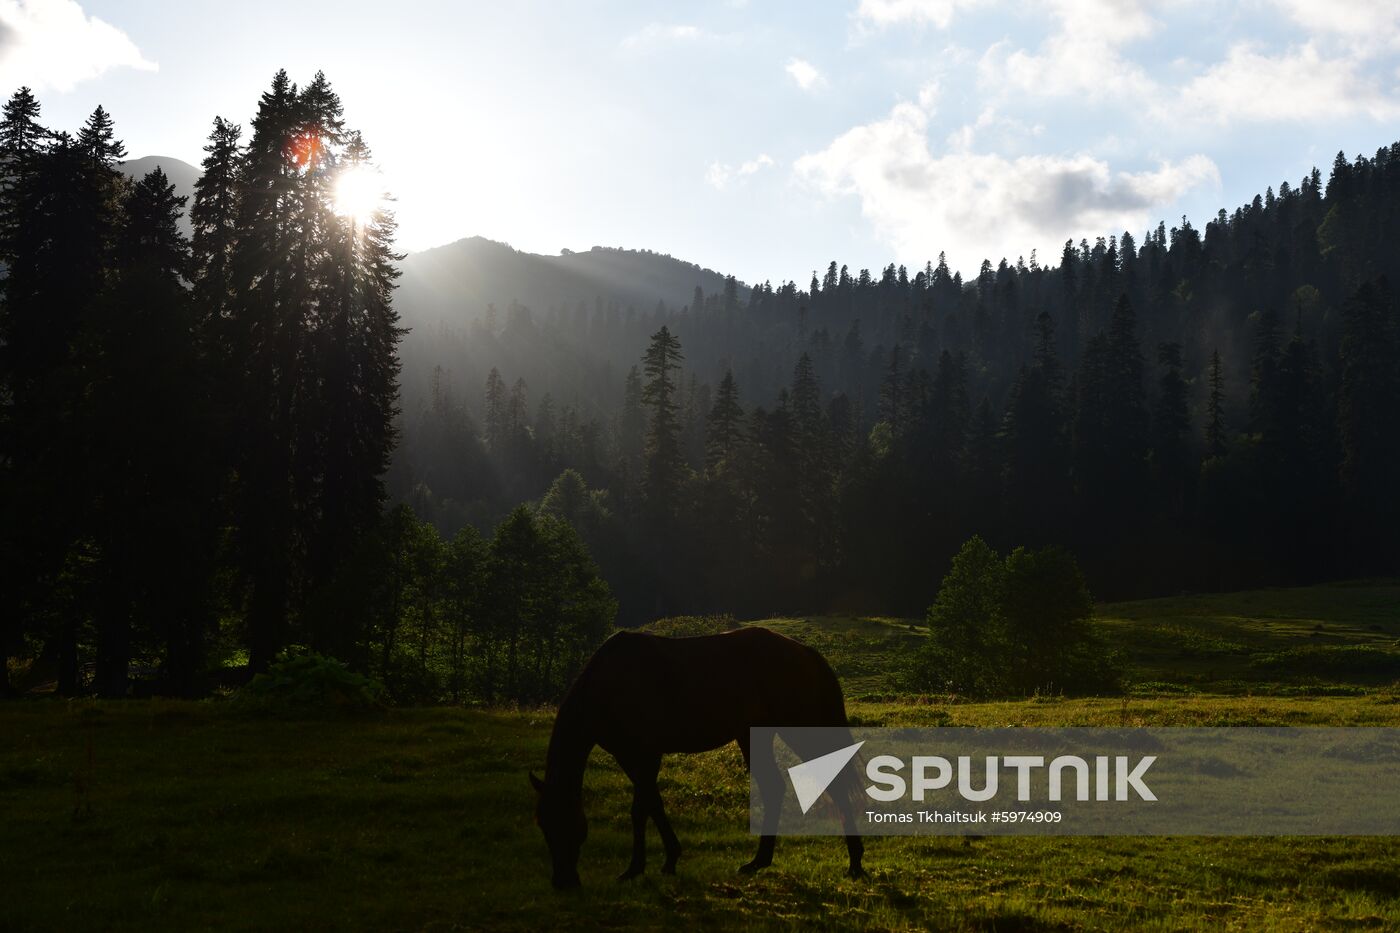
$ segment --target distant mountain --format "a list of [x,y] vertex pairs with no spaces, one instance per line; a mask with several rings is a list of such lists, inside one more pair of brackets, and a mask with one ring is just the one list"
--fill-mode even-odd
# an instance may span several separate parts
[[[591,308],[598,298],[606,305],[649,314],[661,301],[673,309],[689,304],[698,285],[707,295],[723,291],[725,275],[656,252],[595,247],[585,252],[565,251],[558,257],[518,251],[507,245],[477,236],[407,256],[402,263],[403,275],[394,302],[408,323],[431,324],[441,321],[459,323],[475,318],[491,303],[504,313],[513,300],[541,315],[553,308],[574,309],[581,301]],[[740,298],[746,300],[749,289],[740,287]]]
[[[674,310],[690,303],[697,285],[708,295],[723,291],[725,275],[651,251],[596,247],[584,252],[563,251],[561,255],[549,256],[519,251],[505,244],[478,236],[408,255],[402,263],[403,274],[394,302],[407,322],[415,324],[464,323],[479,316],[489,304],[495,304],[503,315],[513,300],[541,314],[557,307],[575,308],[580,301],[591,307],[600,298],[605,306],[649,312],[661,301]],[[186,213],[193,200],[194,185],[202,172],[197,167],[169,156],[146,156],[119,164],[120,171],[137,180],[159,165],[181,195],[188,197]],[[184,232],[190,234],[187,214],[181,221]],[[740,298],[747,301],[748,288],[740,287]]]
[[176,194],[188,198],[185,207],[185,213],[180,222],[182,231],[188,236],[191,231],[188,219],[188,211],[193,201],[195,183],[202,173],[198,168],[176,158],[165,156],[147,156],[121,163],[118,167],[120,171],[134,179],[140,179],[157,167],[161,168],[171,183],[175,186]]

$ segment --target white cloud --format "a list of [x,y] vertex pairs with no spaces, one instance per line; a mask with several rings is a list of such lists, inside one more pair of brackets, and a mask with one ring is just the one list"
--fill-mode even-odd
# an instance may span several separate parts
[[1341,119],[1363,114],[1379,121],[1400,116],[1400,104],[1364,74],[1359,61],[1351,57],[1329,57],[1322,55],[1312,41],[1273,56],[1262,53],[1257,46],[1246,42],[1231,47],[1223,60],[1192,80],[1182,89],[1178,106],[1182,114],[1219,122],[1313,120],[1330,117]]
[[999,114],[995,107],[988,106],[981,111],[976,120],[959,128],[948,135],[947,146],[951,151],[967,151],[972,149],[975,142],[982,141],[985,147],[989,141],[1006,146],[1018,144],[1029,137],[1037,137],[1044,133],[1045,127],[1041,124],[1029,125],[1020,120]]
[[933,94],[920,101],[899,103],[885,119],[852,128],[818,152],[805,155],[793,166],[797,177],[828,197],[858,197],[863,214],[904,261],[919,262],[946,250],[957,269],[974,270],[981,260],[1029,254],[1031,250],[1056,251],[1066,238],[1090,237],[1145,227],[1152,213],[1198,185],[1220,182],[1215,164],[1200,154],[1141,173],[1113,172],[1107,163],[1090,155],[1032,155],[1013,158],[960,150],[936,156],[927,144]]
[[1005,40],[989,48],[978,65],[983,85],[1043,96],[1066,96],[1091,93],[1097,96],[1144,95],[1153,93],[1154,84],[1140,67],[1123,56],[1120,47],[1151,35],[1159,25],[1147,12],[1145,0],[1052,0],[1047,6],[1059,25],[1036,50],[1014,49]]
[[824,84],[825,80],[822,74],[815,66],[803,59],[794,57],[789,60],[784,69],[802,91],[812,90]]
[[113,68],[124,67],[154,71],[158,65],[147,60],[124,32],[100,19],[86,15],[80,5],[72,0],[0,0],[0,85],[9,88],[26,85],[39,89],[70,90],[78,83],[96,77]]
[[1386,46],[1400,46],[1400,5],[1393,0],[1274,0],[1296,22],[1315,36],[1327,35],[1347,40],[1354,48],[1370,52]]
[[687,24],[668,24],[652,23],[622,39],[622,45],[627,48],[645,48],[675,42],[692,42],[708,38],[709,34],[699,27]]
[[869,26],[884,27],[904,24],[923,25],[932,25],[940,29],[947,29],[956,11],[979,5],[984,0],[861,0],[855,15],[858,21]]
[[706,173],[706,182],[717,190],[724,190],[733,182],[753,175],[764,169],[774,166],[775,162],[768,154],[761,154],[753,159],[744,162],[736,167],[728,163],[712,162]]

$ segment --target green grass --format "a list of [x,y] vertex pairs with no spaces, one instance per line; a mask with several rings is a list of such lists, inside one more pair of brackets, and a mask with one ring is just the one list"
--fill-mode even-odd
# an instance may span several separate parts
[[1400,681],[1400,583],[1394,581],[1339,584],[1111,604],[1101,607],[1098,624],[1128,662],[1130,679],[1140,684],[1165,684],[1211,692],[1298,692],[1340,685],[1371,686]]
[[[1095,625],[1124,662],[1130,692],[1149,695],[1185,693],[1294,695],[1362,692],[1400,682],[1400,581],[1376,581],[1181,597],[1099,605]],[[872,698],[902,693],[896,666],[928,636],[923,621],[868,617],[769,618],[755,622],[822,649],[845,684],[848,696]]]
[[[375,929],[776,927],[975,930],[1400,929],[1400,839],[1315,839],[1069,838],[873,839],[868,846],[869,881],[843,880],[844,848],[834,839],[783,839],[774,868],[751,878],[734,874],[754,846],[747,832],[747,785],[736,749],[669,759],[663,770],[663,791],[685,849],[677,878],[655,875],[660,847],[652,833],[652,874],[625,886],[612,880],[629,858],[628,784],[609,757],[596,751],[585,788],[592,829],[581,865],[585,890],[560,896],[549,887],[546,851],[533,822],[526,770],[541,767],[552,717],[545,714],[434,709],[395,711],[370,720],[286,721],[238,718],[216,704],[35,702],[0,706],[0,732],[13,739],[0,748],[0,874],[7,888],[0,928],[15,930]],[[863,721],[968,724],[1400,724],[1400,702],[1379,696],[1307,698],[1188,698],[965,704],[942,708],[856,703],[852,712]]]
[[[666,759],[662,790],[685,849],[677,878],[658,876],[659,842],[651,833],[652,874],[626,885],[612,881],[630,855],[629,783],[606,754],[595,752],[585,788],[592,829],[581,866],[584,891],[559,895],[549,887],[546,849],[532,821],[533,796],[525,772],[542,768],[553,713],[409,708],[361,719],[289,720],[243,717],[221,703],[37,701],[0,704],[0,930],[394,929],[799,928],[999,930],[1400,930],[1400,838],[879,838],[868,842],[868,881],[844,880],[845,849],[834,839],[784,839],[774,868],[752,877],[734,874],[755,846],[747,831],[747,783],[737,749]],[[1124,653],[1140,691],[1127,697],[966,703],[896,694],[889,671],[925,634],[904,621],[868,618],[768,620],[764,623],[823,649],[846,684],[852,720],[866,725],[1400,725],[1400,691],[1377,680],[1371,667],[1399,634],[1400,586],[1374,584],[1177,599],[1103,606],[1101,625]]]

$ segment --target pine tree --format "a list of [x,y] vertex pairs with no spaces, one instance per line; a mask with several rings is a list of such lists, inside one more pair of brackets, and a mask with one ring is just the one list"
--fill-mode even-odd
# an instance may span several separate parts
[[303,229],[299,215],[304,188],[301,172],[294,160],[302,124],[296,89],[284,71],[279,71],[261,98],[248,148],[238,204],[238,233],[231,265],[230,345],[241,394],[236,447],[240,452],[234,501],[238,554],[249,589],[245,621],[252,669],[263,671],[288,638],[288,617],[299,597],[312,481],[307,463],[297,457],[315,456],[316,442],[300,414],[315,412],[309,368],[303,365],[310,351],[314,281],[311,268],[312,230]]
[[168,690],[191,696],[198,688],[210,611],[210,585],[223,518],[219,507],[225,467],[209,405],[212,372],[203,359],[200,326],[186,282],[190,275],[189,245],[177,224],[185,202],[159,168],[130,186],[114,254],[115,278],[88,335],[103,350],[88,366],[93,391],[88,433],[103,467],[94,480],[94,503],[90,514],[101,567],[98,608],[97,689],[107,697],[126,694],[127,668],[137,638],[160,647]]
[[820,464],[821,451],[825,438],[825,429],[821,399],[821,391],[810,356],[804,352],[800,356],[795,366],[790,398],[790,406],[799,458],[799,469],[814,469]]
[[89,117],[77,137],[77,145],[89,159],[94,167],[112,169],[126,158],[126,150],[122,141],[116,138],[113,120],[100,104]]
[[1162,368],[1152,415],[1152,459],[1168,510],[1173,517],[1181,517],[1186,509],[1186,486],[1191,472],[1187,444],[1190,433],[1190,423],[1187,385],[1182,376],[1183,363],[1181,345],[1174,343],[1163,343],[1158,348],[1158,363]]
[[967,393],[966,358],[960,353],[956,356],[945,349],[940,356],[929,402],[930,412],[928,428],[934,472],[934,483],[949,484],[955,482],[964,462],[971,413]]
[[508,419],[505,383],[498,370],[493,366],[488,375],[485,388],[485,439],[488,447],[497,453],[501,452],[508,436]]
[[[5,659],[16,635],[14,618],[22,604],[21,566],[18,559],[24,552],[23,528],[17,518],[27,511],[20,501],[10,501],[11,495],[19,499],[19,482],[13,471],[24,458],[23,452],[13,449],[17,439],[12,422],[15,416],[10,404],[15,390],[13,367],[22,355],[14,344],[16,327],[11,310],[11,300],[0,303],[0,396],[7,404],[0,404],[0,502],[0,510],[11,517],[0,537],[5,561],[10,568],[9,583],[0,586],[0,599],[9,609],[0,613],[0,698],[9,692],[8,668]],[[26,200],[33,195],[33,181],[44,146],[50,134],[39,123],[40,105],[28,87],[22,87],[4,104],[0,127],[0,261],[11,267],[18,256],[27,251],[30,234]],[[13,272],[8,271],[4,280],[0,280],[0,290],[16,298],[19,292],[8,287]],[[17,559],[9,560],[12,551]]]
[[28,87],[20,87],[8,100],[0,111],[0,157],[3,161],[6,177],[12,176],[22,163],[33,158],[42,152],[45,143],[52,134],[39,123],[41,112],[40,103]]
[[25,220],[18,212],[16,193],[31,176],[51,134],[39,124],[40,104],[28,87],[21,87],[3,106],[0,118],[0,261],[9,262],[12,241],[21,234]]
[[217,117],[204,149],[206,156],[202,163],[202,172],[194,187],[194,200],[189,212],[193,236],[193,270],[195,289],[201,311],[220,323],[228,315],[232,297],[232,264],[238,236],[239,196],[242,156],[240,147],[241,127]]
[[998,528],[1002,498],[1001,470],[1002,458],[997,433],[998,429],[996,416],[989,397],[984,396],[973,415],[968,436],[968,471],[972,503],[967,512],[982,530],[991,535]]
[[739,401],[738,390],[732,371],[727,369],[720,383],[714,404],[707,417],[707,466],[712,470],[722,462],[733,460],[742,439],[744,413]]
[[[337,216],[330,210],[333,182],[315,186],[314,196],[322,200],[313,214],[324,226],[326,241],[313,268],[317,279],[314,341],[309,363],[315,374],[317,461],[308,472],[317,478],[312,506],[317,522],[309,543],[309,588],[328,586],[352,554],[353,546],[377,525],[385,496],[383,479],[394,446],[400,364],[396,346],[404,333],[391,299],[401,257],[392,249],[396,221],[383,203],[369,217]],[[344,134],[339,118],[339,102],[320,73],[303,94],[303,106],[311,121],[308,132],[318,132],[326,148],[348,139],[334,169],[343,172],[368,171],[372,156],[359,133]]]
[[670,517],[677,505],[684,464],[680,449],[676,375],[683,359],[679,340],[664,326],[653,335],[643,363],[645,378],[641,400],[652,410],[645,451],[646,463],[644,490],[654,515],[663,518]]
[[1400,407],[1400,324],[1388,283],[1383,280],[1361,286],[1345,307],[1337,417],[1342,451],[1340,479],[1354,525],[1353,546],[1364,565],[1388,572],[1395,571],[1394,548],[1386,549],[1400,516],[1400,495],[1396,492],[1395,477],[1400,474],[1400,432],[1395,431],[1395,413]]
[[[6,530],[18,565],[10,576],[28,591],[21,603],[37,608],[56,595],[62,568],[79,557],[80,544],[90,531],[89,468],[97,466],[86,419],[92,397],[86,388],[91,355],[103,349],[88,337],[109,284],[113,245],[121,223],[117,172],[95,162],[67,134],[59,133],[6,195],[18,224],[5,227],[4,303],[0,321],[0,378],[7,397],[0,413],[4,429],[0,462],[7,474]],[[71,606],[54,616],[55,627],[48,631],[50,649],[58,661],[58,691],[70,696],[78,689],[78,608]],[[81,575],[62,586],[70,596],[87,589],[92,582]],[[25,626],[40,628],[33,618]]]
[[1045,313],[1041,313],[1036,320],[1037,338],[1032,366],[1022,368],[1012,388],[1004,426],[1005,478],[1008,518],[1028,542],[1039,544],[1051,542],[1063,516],[1068,470],[1067,441],[1061,369],[1055,349],[1054,321]]
[[1274,383],[1279,359],[1278,313],[1271,307],[1258,314],[1253,355],[1251,365],[1251,390],[1249,403],[1250,431],[1255,434],[1265,434],[1276,430],[1279,416],[1276,391]]
[[1205,435],[1206,446],[1209,458],[1223,457],[1228,448],[1224,415],[1225,389],[1225,380],[1221,358],[1218,349],[1212,352],[1209,374],[1209,390]]

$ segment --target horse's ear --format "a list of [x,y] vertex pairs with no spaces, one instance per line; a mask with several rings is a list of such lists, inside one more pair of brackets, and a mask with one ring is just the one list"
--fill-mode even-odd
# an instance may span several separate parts
[[537,793],[543,793],[545,785],[544,781],[539,778],[531,771],[529,774],[529,779],[532,786]]

